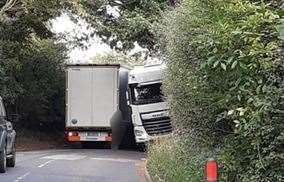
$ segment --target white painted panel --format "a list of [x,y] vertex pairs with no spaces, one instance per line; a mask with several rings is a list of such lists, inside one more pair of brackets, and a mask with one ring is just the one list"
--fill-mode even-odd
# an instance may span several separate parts
[[[67,74],[68,79],[67,86],[67,118],[66,127],[111,127],[110,120],[118,108],[118,74],[119,68],[112,66],[72,66],[67,69]],[[79,122],[75,124],[71,120],[75,119]]]
[[45,156],[40,159],[44,159],[59,160],[72,160],[70,161],[77,160],[81,160],[87,157],[83,155],[71,154],[57,154],[59,155],[55,155]]
[[103,127],[110,127],[110,120],[111,118],[117,110],[118,108],[118,68],[114,67],[94,67],[93,76],[93,120],[96,126]]
[[[91,88],[92,80],[92,68],[90,67],[71,67],[69,68],[68,69],[68,87],[67,85],[68,90],[67,91],[68,95],[67,99],[68,101],[67,105],[68,111],[68,116],[66,126],[69,127],[85,127],[92,126],[92,86]],[[79,122],[75,124],[71,122],[74,118],[75,119]]]

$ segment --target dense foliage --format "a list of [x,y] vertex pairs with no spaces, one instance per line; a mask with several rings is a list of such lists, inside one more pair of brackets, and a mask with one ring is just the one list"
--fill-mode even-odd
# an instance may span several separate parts
[[[175,149],[184,151],[177,156],[176,164],[170,168],[162,168],[160,171],[156,170],[157,159],[160,156],[173,154],[172,150],[163,150],[160,145],[154,146],[150,155],[149,167],[152,172],[167,181],[175,181],[169,170],[184,171],[179,164],[179,158],[184,158],[192,162],[188,165],[197,166],[209,156],[217,158],[225,164],[221,172],[221,181],[284,181],[283,155],[284,141],[283,104],[280,99],[283,94],[284,63],[283,49],[278,30],[280,17],[284,13],[281,9],[283,2],[275,1],[221,0],[217,1],[191,0],[184,0],[181,5],[175,11],[167,12],[158,29],[161,45],[168,61],[168,72],[166,76],[166,82],[165,91],[170,101],[172,118],[175,125],[179,143]],[[188,168],[188,175],[178,181],[187,181],[193,173],[197,174],[202,168],[198,167]],[[201,175],[193,181],[202,181]],[[200,160],[195,161],[189,160],[193,157]],[[189,138],[189,142],[183,138]]]
[[121,64],[123,66],[127,66],[131,67],[135,66],[142,65],[144,64],[144,60],[134,57],[120,53],[109,53],[111,54],[102,55],[98,55],[92,58],[91,61],[96,64]]
[[[168,68],[164,89],[171,106],[171,113],[175,128],[174,136],[166,141],[160,141],[150,147],[149,156],[149,169],[155,180],[166,181],[202,181],[203,162],[209,157],[213,157],[225,165],[220,172],[221,181],[284,181],[284,159],[283,155],[284,141],[283,107],[284,67],[283,45],[284,33],[283,23],[279,26],[280,19],[283,14],[283,1],[277,0],[183,0],[179,6],[171,10],[168,5],[177,6],[177,0],[133,0],[129,1],[103,0],[92,1],[86,0],[63,1],[21,0],[4,10],[0,9],[0,93],[9,109],[9,113],[16,113],[21,115],[21,125],[27,128],[51,130],[50,126],[61,126],[64,122],[64,62],[67,58],[65,46],[55,41],[55,37],[49,29],[49,20],[60,15],[63,8],[85,19],[93,26],[95,33],[112,47],[124,51],[133,48],[134,42],[153,51],[162,51],[167,59]],[[125,56],[110,55],[94,58],[94,62],[105,63],[121,62],[132,65],[136,60],[127,60]],[[0,0],[0,8],[6,1]]]
[[[22,0],[15,3],[4,12],[1,13],[0,26],[0,94],[4,99],[5,103],[8,107],[8,114],[20,114],[20,122],[16,124],[22,127],[40,130],[45,129],[51,131],[51,127],[59,126],[64,124],[64,74],[63,65],[67,58],[66,49],[64,45],[56,42],[52,33],[49,29],[48,21],[53,18],[59,16],[62,8],[61,1],[38,1]],[[0,1],[1,8],[6,1]]]
[[118,50],[123,50],[123,51],[131,49],[134,47],[134,42],[137,42],[141,47],[147,48],[151,50],[155,50],[157,41],[152,30],[153,23],[159,20],[162,12],[170,5],[174,5],[177,1],[173,0],[119,0],[121,1],[113,0],[100,0],[92,1],[86,0],[82,1],[78,0],[73,2],[70,6],[71,12],[73,12],[81,17],[86,19],[95,29],[95,34],[101,37],[103,41],[109,44],[112,48],[116,48]]
[[283,41],[284,39],[284,19],[282,19],[281,22],[280,29],[279,27],[280,31],[280,37]]

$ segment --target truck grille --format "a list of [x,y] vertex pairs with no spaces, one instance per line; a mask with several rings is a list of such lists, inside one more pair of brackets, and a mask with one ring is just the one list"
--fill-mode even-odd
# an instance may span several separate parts
[[142,123],[147,133],[147,134],[152,136],[154,135],[167,134],[172,132],[172,128],[171,121],[169,117],[164,117],[166,118],[157,118],[153,119],[145,120],[142,119]]

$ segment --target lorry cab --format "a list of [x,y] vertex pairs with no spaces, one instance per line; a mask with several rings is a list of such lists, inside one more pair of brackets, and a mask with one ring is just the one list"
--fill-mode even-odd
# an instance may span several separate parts
[[6,171],[6,167],[14,167],[15,165],[15,158],[16,154],[15,153],[15,140],[16,134],[15,130],[14,130],[11,122],[7,120],[7,117],[5,108],[1,96],[0,99],[0,173],[5,173]]
[[156,65],[150,66],[136,67],[130,71],[129,76],[128,90],[129,104],[131,108],[132,114],[132,121],[134,128],[135,139],[137,144],[143,144],[158,137],[164,136],[170,134],[172,131],[172,126],[171,121],[169,115],[169,108],[168,104],[165,99],[161,90],[162,86],[162,74],[166,67],[163,65]]

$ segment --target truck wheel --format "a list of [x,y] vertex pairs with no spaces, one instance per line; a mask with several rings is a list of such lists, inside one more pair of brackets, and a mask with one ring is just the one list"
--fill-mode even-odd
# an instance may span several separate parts
[[138,149],[138,151],[143,152],[147,152],[147,144],[143,143],[141,143],[137,145]]
[[0,152],[0,173],[5,173],[6,171],[6,150],[4,147],[3,151]]
[[105,142],[104,148],[105,147],[107,149],[112,149],[112,142]]
[[15,143],[13,146],[12,156],[9,158],[7,158],[7,167],[15,167],[16,157]]

